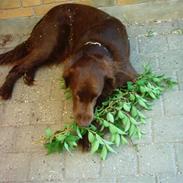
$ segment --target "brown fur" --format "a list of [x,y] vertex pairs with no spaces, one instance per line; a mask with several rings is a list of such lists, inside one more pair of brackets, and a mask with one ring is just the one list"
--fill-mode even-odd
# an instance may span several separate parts
[[74,4],[67,4],[53,7],[36,25],[27,41],[19,45],[13,50],[1,55],[0,56],[0,64],[14,64],[6,78],[6,80],[0,89],[0,96],[4,99],[10,98],[12,93],[15,82],[23,75],[26,84],[31,85],[33,84],[35,73],[39,67],[48,64],[60,63],[60,62],[64,61],[64,75],[63,75],[67,85],[71,88],[73,96],[73,110],[77,123],[82,126],[86,126],[89,125],[93,118],[93,111],[95,104],[110,94],[117,87],[123,86],[128,81],[134,81],[136,77],[136,73],[129,61],[129,42],[125,27],[119,20],[109,15],[104,12],[90,6]]

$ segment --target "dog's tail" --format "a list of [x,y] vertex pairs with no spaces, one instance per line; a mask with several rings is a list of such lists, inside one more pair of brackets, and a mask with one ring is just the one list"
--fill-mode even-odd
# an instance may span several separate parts
[[27,54],[26,42],[24,42],[22,43],[14,48],[14,49],[2,54],[0,54],[0,65],[12,64],[16,62],[19,59],[23,57]]

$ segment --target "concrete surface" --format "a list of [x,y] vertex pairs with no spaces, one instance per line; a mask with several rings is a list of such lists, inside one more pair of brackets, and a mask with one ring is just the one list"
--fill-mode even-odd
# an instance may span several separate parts
[[[183,177],[183,91],[183,36],[180,32],[183,27],[183,20],[178,18],[173,21],[158,21],[162,18],[160,16],[157,22],[129,24],[126,20],[127,29],[129,34],[131,45],[131,60],[135,68],[140,72],[144,63],[149,63],[155,72],[160,73],[164,73],[180,83],[171,91],[166,92],[154,105],[153,111],[145,113],[149,118],[149,123],[143,127],[146,131],[147,135],[140,141],[135,141],[133,145],[122,146],[116,150],[119,153],[109,155],[106,161],[101,161],[98,156],[92,155],[90,153],[74,152],[73,157],[66,153],[47,156],[45,150],[42,145],[34,142],[44,133],[44,129],[49,126],[55,130],[64,126],[64,122],[69,122],[69,115],[71,112],[71,105],[64,101],[63,92],[59,87],[59,79],[62,74],[62,66],[55,66],[40,69],[37,74],[35,86],[31,87],[25,86],[21,78],[14,89],[13,98],[9,101],[0,101],[0,183],[46,183],[50,182],[57,183],[183,183]],[[0,52],[2,53],[12,48],[26,38],[35,24],[39,19],[39,17],[31,17],[0,21]],[[0,84],[2,84],[7,73],[10,67],[4,66],[0,66]],[[114,9],[110,8],[109,13],[116,15],[116,6]],[[7,37],[5,36],[9,35],[9,40],[4,44],[3,40]],[[151,38],[149,31],[154,32]],[[118,18],[121,18],[119,13]]]

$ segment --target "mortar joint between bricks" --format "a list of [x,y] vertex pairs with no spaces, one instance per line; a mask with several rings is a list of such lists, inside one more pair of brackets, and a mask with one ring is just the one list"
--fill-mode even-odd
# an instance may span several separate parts
[[159,181],[159,179],[157,175],[155,175],[155,183],[158,183]]
[[175,165],[176,171],[176,175],[178,175],[178,172],[181,172],[178,164],[177,156],[176,147],[174,143],[173,145],[174,155]]
[[150,125],[151,133],[152,143],[155,143],[154,130],[153,120]]
[[135,38],[136,46],[136,50],[137,54],[140,54],[141,53],[140,48],[140,41],[137,35]]
[[178,89],[180,92],[181,90],[180,81],[179,83],[180,79],[179,81],[180,78],[178,76],[178,70],[176,70],[175,73],[177,83]]
[[140,175],[140,164],[139,155],[139,151],[138,144],[134,144],[133,147],[136,153],[136,171],[137,175]]
[[27,181],[31,181],[29,179],[30,175],[31,167],[32,153],[31,151],[30,156],[28,164],[28,168],[27,175],[26,177]]
[[31,7],[32,11],[32,15],[35,16],[37,16],[35,12],[35,11],[34,7]]

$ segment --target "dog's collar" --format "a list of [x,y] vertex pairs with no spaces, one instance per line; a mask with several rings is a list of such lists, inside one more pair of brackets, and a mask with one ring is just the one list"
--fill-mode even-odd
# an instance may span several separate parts
[[106,53],[110,56],[111,56],[111,52],[107,49],[105,45],[101,44],[100,42],[94,41],[86,41],[88,42],[84,43],[84,46],[95,45],[93,46],[98,46],[106,51]]
[[102,45],[102,44],[98,42],[89,41],[84,44],[85,45],[97,45],[101,47]]

